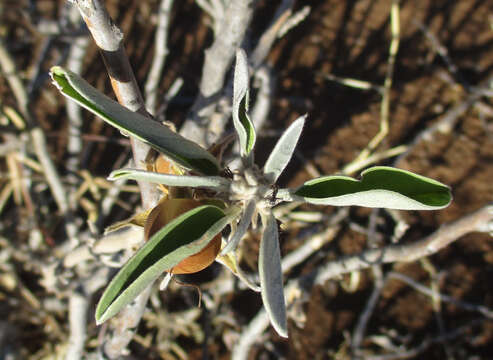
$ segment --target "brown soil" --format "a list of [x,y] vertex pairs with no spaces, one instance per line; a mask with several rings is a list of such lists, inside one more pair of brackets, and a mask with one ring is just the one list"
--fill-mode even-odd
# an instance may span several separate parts
[[[383,84],[391,35],[389,21],[390,0],[312,0],[296,4],[312,6],[309,17],[275,45],[268,60],[275,70],[277,89],[267,129],[277,131],[304,113],[310,114],[298,150],[322,174],[333,174],[353,160],[377,132],[379,127],[380,96],[375,92],[350,88],[327,80],[324,73]],[[433,125],[468,96],[471,87],[485,85],[484,81],[493,74],[493,2],[489,0],[438,1],[434,0],[403,0],[401,6],[401,39],[391,94],[390,131],[379,150],[410,143],[419,133]],[[413,241],[429,234],[445,222],[454,220],[493,201],[493,151],[492,102],[484,97],[461,116],[452,131],[418,144],[398,166],[436,179],[453,187],[454,201],[447,209],[434,212],[407,212],[402,215],[411,226],[402,241]],[[442,303],[438,314],[430,298],[396,280],[391,280],[385,287],[367,328],[366,335],[385,335],[397,346],[412,348],[480,320],[459,336],[432,343],[412,359],[476,358],[488,360],[493,352],[493,323],[479,314],[456,305]],[[307,321],[289,323],[290,339],[282,340],[272,331],[250,354],[251,359],[287,358],[292,359],[348,359],[348,340],[373,288],[372,272],[365,271],[355,292],[350,293],[341,285],[347,278],[313,288],[303,307]],[[180,124],[197,91],[204,51],[212,41],[207,18],[191,0],[176,2],[170,34],[170,53],[161,85],[163,95],[176,77],[183,77],[186,84],[168,110],[169,120]],[[470,234],[429,259],[437,272],[441,292],[463,301],[493,308],[493,288],[491,284],[493,249],[491,237],[481,234]],[[37,14],[29,14],[27,1],[7,1],[7,10],[0,18],[0,34],[4,32],[17,65],[27,79],[31,79],[45,39],[33,30],[34,19],[56,19],[59,15],[64,2],[39,1]],[[107,4],[126,37],[126,45],[139,82],[143,84],[153,56],[153,17],[158,1],[108,0]],[[66,119],[62,100],[46,79],[35,94],[34,113],[51,140],[50,149],[61,171],[66,154]],[[366,227],[370,210],[352,209],[338,237],[289,276],[295,276],[310,271],[318,264],[343,254],[354,254],[368,247],[366,237],[350,227],[350,221]],[[227,335],[232,329],[225,325],[213,330],[216,322],[205,314],[199,323],[208,327],[207,345],[185,334],[176,339],[188,353],[191,359],[229,358]],[[19,345],[28,339],[30,354],[40,353],[47,343],[61,341],[47,324],[35,324],[26,316],[11,316],[17,332],[11,336]],[[88,141],[83,158],[85,168],[95,175],[106,176],[122,150],[121,145]],[[225,298],[224,303],[239,324],[246,325],[260,307],[259,295],[243,291]],[[97,50],[91,45],[85,60],[84,77],[109,94],[110,86]],[[16,234],[20,241],[27,241],[21,212],[11,203],[2,214],[3,230]],[[399,271],[426,286],[430,286],[430,276],[422,263],[386,265],[383,271]],[[281,185],[297,186],[311,177],[299,158],[292,161],[288,171],[281,179]],[[260,1],[261,9],[252,26],[252,42],[268,23],[279,1]],[[417,24],[423,23],[445,48],[458,71],[453,73]],[[55,215],[41,214],[46,237],[58,243],[61,234],[60,219]],[[118,138],[119,133],[86,115],[85,133]],[[57,38],[40,67],[45,70],[60,60],[67,43]],[[45,294],[28,266],[18,264],[22,278],[42,300]],[[159,358],[154,343],[148,348],[134,341],[130,349],[144,358]],[[254,236],[246,245],[245,266],[255,266],[258,245]],[[0,99],[5,104],[16,105],[4,76],[0,76]],[[393,222],[381,211],[382,224],[377,227],[387,244]],[[282,251],[287,252],[297,246],[295,234],[286,234]],[[262,137],[258,149],[270,149],[276,138]],[[380,355],[383,349],[366,339],[362,345]],[[30,307],[21,301],[19,307],[1,306],[1,311],[19,311]],[[156,336],[156,329],[142,327],[142,335]],[[66,330],[65,311],[55,315]],[[13,293],[0,287],[0,301]],[[90,338],[95,339],[98,330],[90,326]],[[121,210],[114,217],[129,215]],[[260,152],[257,157],[264,159],[267,155]],[[394,165],[391,159],[381,164]],[[441,330],[437,318],[444,322]],[[321,210],[311,206],[305,209]]]

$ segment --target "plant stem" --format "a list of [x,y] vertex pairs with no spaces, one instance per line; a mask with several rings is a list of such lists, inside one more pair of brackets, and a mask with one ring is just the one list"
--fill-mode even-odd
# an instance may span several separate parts
[[[119,103],[131,110],[150,117],[145,108],[145,104],[125,50],[123,46],[123,35],[113,22],[101,0],[73,0],[74,4],[78,7],[82,17],[86,23],[94,40],[99,48],[108,73],[110,78],[113,89]],[[139,182],[139,186],[141,190],[142,202],[144,208],[149,208],[157,203],[159,195],[157,189],[151,184],[143,182]],[[149,146],[131,137],[131,141],[135,165],[139,167],[143,164],[149,150]]]
[[[114,24],[101,0],[74,0],[73,2],[78,8],[96,43],[99,48],[109,75],[114,92],[119,102],[129,109],[150,117],[146,110],[143,98],[137,84],[136,79],[123,46],[123,34]],[[133,337],[134,331],[140,321],[150,293],[151,285],[138,296],[138,297],[117,316],[117,326],[110,338],[103,347],[106,355],[112,358],[119,358],[126,347]],[[143,207],[147,209],[155,205],[159,198],[158,190],[153,184],[145,182],[139,182]],[[131,138],[132,149],[135,166],[141,167],[144,163],[149,150],[149,146],[137,140]]]

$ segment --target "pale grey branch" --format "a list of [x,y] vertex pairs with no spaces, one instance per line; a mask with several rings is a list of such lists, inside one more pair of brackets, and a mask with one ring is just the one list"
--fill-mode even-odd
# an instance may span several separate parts
[[[213,43],[211,47],[206,50],[200,86],[200,93],[194,104],[188,117],[180,133],[186,137],[195,141],[202,145],[206,145],[209,141],[214,142],[220,134],[211,134],[212,139],[206,139],[207,135],[208,122],[214,111],[223,88],[227,71],[230,69],[237,48],[241,45],[247,28],[250,23],[253,11],[254,0],[230,0],[220,24]],[[218,127],[223,130],[225,123]]]
[[162,0],[159,7],[158,14],[158,24],[155,36],[155,52],[145,87],[146,107],[149,112],[154,115],[156,114],[157,106],[157,102],[158,88],[162,73],[165,64],[166,58],[169,52],[167,44],[171,9],[173,4],[173,0]]

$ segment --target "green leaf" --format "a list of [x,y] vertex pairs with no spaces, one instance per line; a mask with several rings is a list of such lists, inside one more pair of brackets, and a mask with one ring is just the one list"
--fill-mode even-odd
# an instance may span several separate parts
[[234,76],[233,93],[233,120],[234,126],[239,137],[241,155],[244,157],[249,155],[255,145],[256,137],[254,126],[248,116],[249,86],[249,78],[247,58],[245,52],[238,48],[236,55],[236,62]]
[[141,291],[153,282],[165,271],[174,267],[184,259],[199,252],[229,223],[238,215],[239,209],[231,208],[226,213],[218,207],[210,205],[204,205],[193,209],[176,218],[154,234],[120,270],[110,283],[103,294],[96,308],[96,323],[100,324],[117,314],[121,309],[139,295]]
[[114,170],[108,177],[109,180],[128,179],[140,181],[146,181],[170,186],[181,187],[206,188],[218,191],[225,191],[229,189],[231,182],[227,179],[216,176],[198,176],[176,175],[166,174],[141,170],[128,168]]
[[450,204],[452,197],[449,187],[435,180],[400,169],[389,167],[374,167],[363,171],[361,181],[345,176],[328,176],[310,180],[297,189],[291,192],[291,200],[303,200],[310,203],[326,205],[343,206],[355,205],[359,206],[411,210],[434,210],[444,208]]
[[187,169],[191,169],[206,175],[217,175],[219,171],[219,166],[216,159],[212,155],[195,143],[172,131],[167,127],[140,114],[129,110],[106,96],[93,87],[78,75],[68,70],[56,66],[51,68],[51,77],[61,93],[96,115],[125,134],[128,134],[156,149]]
[[296,147],[299,138],[301,134],[306,117],[306,115],[304,115],[295,120],[282,135],[276,144],[265,164],[264,169],[264,173],[271,184],[275,183],[282,172],[289,162]]
[[268,216],[263,216],[263,233],[259,253],[259,275],[261,287],[261,293],[264,306],[269,316],[271,324],[280,336],[284,337],[288,337],[287,327],[286,308],[284,294],[279,241],[277,223],[271,212]]

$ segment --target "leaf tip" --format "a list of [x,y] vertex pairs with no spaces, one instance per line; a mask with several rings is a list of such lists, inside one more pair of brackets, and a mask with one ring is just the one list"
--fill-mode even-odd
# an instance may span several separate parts
[[106,180],[113,181],[117,180],[123,177],[127,174],[127,172],[121,169],[120,169],[112,171],[108,176]]
[[284,338],[288,338],[288,334],[287,329],[284,328],[282,329],[279,328],[278,330],[276,327],[276,330],[279,336]]
[[58,66],[52,66],[50,69],[50,76],[53,77],[53,75],[63,76],[65,74],[65,70],[62,67]]
[[62,67],[58,66],[54,66],[50,68],[50,70],[49,74],[52,80],[53,85],[55,85],[59,91],[63,91],[63,83],[59,77],[63,77],[65,75],[65,71]]
[[104,312],[103,314],[99,313],[102,311],[99,308],[100,305],[98,304],[95,314],[95,321],[97,326],[99,326],[103,324],[107,319],[104,316]]
[[301,126],[304,126],[304,124],[308,116],[308,113],[305,114],[301,116],[297,119],[296,118],[295,122],[299,122],[303,125]]

